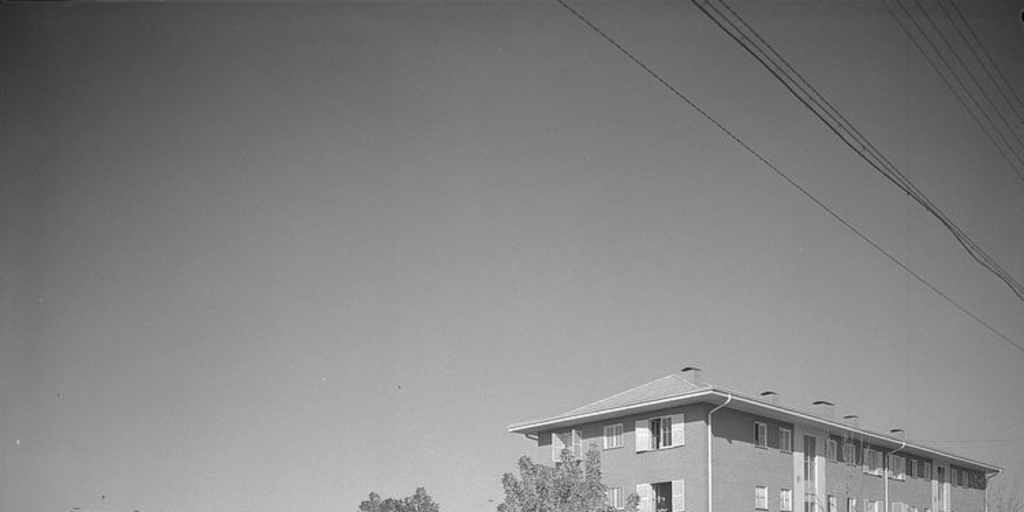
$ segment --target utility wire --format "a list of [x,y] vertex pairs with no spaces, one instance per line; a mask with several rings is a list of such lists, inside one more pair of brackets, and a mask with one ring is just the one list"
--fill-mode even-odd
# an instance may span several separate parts
[[929,289],[1013,347],[1024,354],[1024,346],[1020,345],[973,313],[937,288],[880,246],[801,186],[789,176],[746,143],[720,122],[699,106],[623,46],[593,23],[581,13],[562,0],[554,0],[590,29],[614,47],[626,57],[717,128],[729,138],[761,162],[806,197],[860,238],[870,245]]
[[[954,46],[935,22],[933,18],[921,3],[921,0],[913,0],[928,23],[939,36],[941,40],[950,51],[951,54],[964,73],[981,93],[984,98],[994,111],[996,115],[1010,132],[1010,134],[1020,147],[1024,147],[1024,143],[1004,115],[1002,111],[976,77],[967,66]],[[992,122],[993,126],[999,133],[1003,130]],[[1020,156],[1016,151],[1016,145],[1014,153],[1020,160]],[[973,96],[968,90],[968,95],[972,96],[974,100]],[[975,103],[978,103],[975,98]]]
[[[797,73],[788,73],[785,68],[793,69],[773,48],[770,53],[759,46],[721,11],[707,0],[692,0],[697,7],[760,63],[838,136],[851,149],[878,171],[899,187],[943,224],[961,245],[975,260],[1005,283],[1020,300],[1024,301],[1024,287],[1007,272],[965,233],[887,159],[843,117],[822,110],[821,104],[832,105]],[[718,0],[744,27],[767,46],[772,48],[759,34],[722,0]],[[852,140],[845,134],[856,134]]]
[[[958,88],[953,85],[931,55],[918,41],[910,29],[889,6],[887,0],[881,0],[882,4],[890,15],[919,51],[964,108],[971,116],[1022,181],[1024,177],[1018,168],[1024,161],[1012,148],[1000,131],[996,128],[997,136],[1004,144],[999,143],[984,122],[979,118],[977,113],[969,106],[961,94]],[[942,63],[950,72],[959,87],[963,89],[985,119],[990,125],[995,126],[994,122],[984,109],[980,105],[975,97],[969,93],[967,88],[940,51],[906,8],[900,1],[896,0],[896,4],[904,13]],[[1012,162],[1007,150],[1011,152],[1017,163]]]
[[[948,0],[952,10],[973,40],[975,44],[987,59],[981,59],[976,53],[973,45],[968,42],[968,46],[987,74],[1011,108],[1020,122],[1024,124],[1024,116],[1020,113],[1024,107],[1024,103],[1011,86],[1000,68],[973,29],[953,0]],[[942,0],[936,2],[951,21],[965,41],[968,41],[952,18],[943,6]],[[1001,80],[997,80],[992,74],[986,61],[996,73]],[[1016,104],[1007,96],[1007,90],[1016,100]]]

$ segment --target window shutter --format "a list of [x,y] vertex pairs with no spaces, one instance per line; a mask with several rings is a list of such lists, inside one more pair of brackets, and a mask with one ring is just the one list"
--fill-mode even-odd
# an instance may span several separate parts
[[[639,420],[635,422],[635,429],[636,451],[638,452],[650,450],[651,434],[647,420]],[[639,512],[644,512],[642,508]]]
[[636,492],[639,497],[638,512],[653,512],[651,493],[651,486],[648,484],[638,484],[636,487]]
[[670,417],[671,425],[671,445],[674,446],[685,445],[685,438],[684,434],[685,430],[684,418],[683,414],[677,414]]
[[672,512],[683,512],[685,509],[685,495],[684,480],[675,480],[671,482],[672,490]]
[[581,431],[577,429],[573,429],[571,432],[572,440],[572,454],[578,458],[582,458],[583,454],[583,444]]
[[565,447],[564,439],[562,439],[562,435],[553,432],[551,435],[552,437],[552,461],[557,462],[561,460],[561,454]]

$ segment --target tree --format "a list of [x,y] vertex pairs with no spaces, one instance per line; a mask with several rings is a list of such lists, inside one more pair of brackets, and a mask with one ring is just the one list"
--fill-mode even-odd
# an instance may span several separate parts
[[[600,449],[595,445],[591,445],[586,453],[583,461],[576,459],[570,450],[563,450],[560,462],[554,467],[533,463],[526,455],[519,459],[519,478],[509,472],[504,475],[502,481],[506,495],[503,503],[498,506],[498,512],[614,512],[614,508],[606,503],[605,486],[601,481]],[[638,498],[636,494],[630,494],[625,507],[628,512],[637,512]]]
[[987,494],[989,512],[1024,512],[1024,495],[1019,484],[1015,481],[1003,479],[1004,480],[996,480],[994,484],[990,485]]
[[400,499],[389,498],[382,500],[380,496],[374,492],[370,493],[368,499],[362,502],[359,506],[359,512],[439,512],[439,504],[434,501],[427,493],[424,487],[418,487],[414,494],[408,497]]

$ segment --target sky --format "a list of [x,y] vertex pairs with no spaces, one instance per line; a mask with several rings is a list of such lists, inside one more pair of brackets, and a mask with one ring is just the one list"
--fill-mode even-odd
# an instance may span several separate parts
[[[490,511],[502,500],[501,476],[536,448],[505,429],[513,422],[556,414],[694,365],[714,384],[750,394],[775,389],[784,405],[804,409],[823,397],[873,430],[906,429],[908,439],[1006,468],[1005,479],[1024,477],[1024,302],[965,253],[937,221],[847,148],[689,1],[572,2],[573,7],[849,224],[1010,341],[1003,339],[910,275],[793,187],[555,2],[412,2],[0,3],[0,512],[62,512],[72,508],[156,512],[255,511],[354,512],[370,492],[401,498],[424,486],[446,512]],[[1024,172],[1008,163],[878,1],[743,2],[731,4],[933,201],[1018,281],[1024,278]],[[1024,28],[1020,1],[963,1],[957,4],[1018,95],[1024,93]]]

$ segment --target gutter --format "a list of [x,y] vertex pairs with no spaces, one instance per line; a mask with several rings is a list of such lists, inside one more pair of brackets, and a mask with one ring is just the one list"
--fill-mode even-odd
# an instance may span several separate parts
[[713,493],[712,470],[712,415],[719,410],[723,408],[731,402],[733,397],[731,393],[727,393],[728,396],[725,402],[711,410],[707,416],[707,504],[707,512],[713,512]]
[[1004,470],[999,468],[994,475],[989,476],[986,473],[986,483],[984,493],[984,512],[989,512],[989,498],[988,493],[990,486],[989,481],[993,478],[1000,476]]
[[885,468],[883,472],[884,484],[884,490],[885,512],[891,512],[889,497],[889,488],[890,456],[904,449],[907,445],[906,440],[901,441],[901,446],[885,454],[884,465]]

